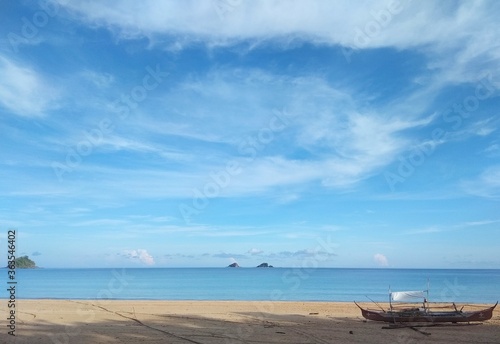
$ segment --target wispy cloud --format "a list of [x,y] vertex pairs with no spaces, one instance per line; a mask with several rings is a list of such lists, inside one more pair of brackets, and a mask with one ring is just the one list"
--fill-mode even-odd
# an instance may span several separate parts
[[263,251],[259,249],[255,248],[251,248],[253,249],[250,249],[247,253],[251,255],[259,255],[263,253]]
[[103,226],[110,227],[110,226],[114,227],[123,225],[128,223],[128,221],[120,219],[94,219],[92,220],[76,222],[72,223],[72,226],[82,227],[83,225],[84,227],[91,226],[97,226],[95,227]]
[[500,223],[500,220],[480,220],[476,221],[468,221],[460,223],[450,224],[445,226],[441,225],[436,225],[430,226],[423,228],[406,231],[401,234],[405,235],[414,235],[427,234],[440,233],[454,231],[466,230],[472,228],[476,229],[478,227],[486,226],[494,224]]
[[[229,70],[220,70],[199,81],[202,94],[212,89],[208,103],[189,101],[193,97],[199,97],[199,92],[192,95],[177,93],[166,95],[174,102],[183,102],[190,118],[204,107],[203,117],[208,124],[203,126],[203,136],[197,135],[201,128],[189,124],[188,118],[183,117],[184,124],[176,124],[171,128],[157,119],[155,113],[143,116],[141,121],[121,123],[122,131],[127,130],[128,136],[116,133],[103,136],[92,148],[91,156],[86,157],[64,177],[70,180],[76,176],[85,177],[98,173],[100,177],[98,185],[89,179],[85,194],[95,198],[116,194],[116,185],[126,183],[128,188],[119,192],[122,196],[130,195],[149,198],[187,196],[193,188],[202,187],[213,171],[224,167],[229,160],[236,160],[242,168],[242,173],[232,179],[230,184],[220,192],[223,197],[245,196],[271,192],[280,187],[290,187],[313,183],[335,188],[347,188],[374,175],[394,160],[399,152],[411,143],[401,135],[404,131],[428,125],[434,117],[412,118],[396,118],[396,114],[379,114],[376,109],[368,112],[353,99],[348,90],[333,87],[325,80],[314,77],[287,78],[255,70],[244,73],[236,79],[229,77],[234,74]],[[273,94],[273,103],[287,109],[289,121],[270,143],[258,143],[259,135],[268,128],[275,115],[268,107],[269,94]],[[237,121],[220,113],[219,106],[228,100],[257,115],[250,116],[240,115]],[[57,162],[66,164],[68,147],[74,150],[80,142],[86,142],[81,133],[73,139],[73,146],[60,148],[61,154]],[[142,170],[120,167],[119,161],[127,162],[129,152],[137,163],[142,162]],[[202,139],[206,144],[195,144],[191,141],[177,143],[176,135]],[[104,154],[115,158],[94,166],[89,162]],[[290,202],[301,197],[298,189],[281,201]],[[309,158],[297,158],[294,153],[298,149],[307,150]],[[59,183],[55,173],[52,182],[59,188],[71,187],[70,183]],[[246,143],[249,137],[260,145],[258,150]],[[153,154],[161,159],[154,165],[147,154]],[[219,156],[219,165],[212,159],[206,160],[207,154]],[[168,129],[163,136],[154,135],[163,127]],[[240,78],[246,79],[247,86],[240,86]],[[247,155],[250,148],[255,149],[255,156]],[[112,189],[113,193],[95,192],[99,190]],[[212,147],[205,142],[225,144]],[[289,141],[298,144],[291,151]],[[115,165],[105,167],[110,160]],[[226,90],[217,93],[217,88]],[[136,127],[143,129],[137,133]]]
[[59,93],[53,84],[32,68],[2,56],[0,56],[0,73],[2,77],[0,81],[0,104],[9,109],[11,112],[23,117],[37,117],[46,114],[47,110],[51,109],[57,106],[55,102]]
[[242,254],[230,253],[226,253],[222,252],[222,253],[213,254],[212,257],[217,258],[222,258],[237,259],[244,259],[248,258],[246,255]]
[[431,226],[429,227],[418,229],[407,231],[406,230],[405,234],[415,235],[424,234],[435,233],[439,233],[443,231],[445,229],[435,226]]
[[[229,259],[233,262],[237,260],[246,261],[246,262],[251,261],[251,265],[259,260],[265,259],[271,261],[278,261],[280,262],[293,260],[294,262],[306,259],[316,259],[319,261],[330,261],[337,258],[337,254],[319,249],[302,249],[294,251],[265,252],[258,249],[251,249],[246,252],[226,252],[198,254],[194,255],[189,255],[190,258],[205,258],[209,257],[214,258]],[[185,254],[180,253],[176,254],[168,254],[167,257],[173,259],[186,256]]]
[[[425,47],[427,51],[459,51],[456,71],[452,69],[448,74],[450,80],[467,77],[466,72],[473,74],[474,68],[470,68],[473,63],[492,61],[498,50],[485,48],[499,45],[495,38],[495,11],[490,8],[499,6],[492,2],[473,2],[444,3],[401,1],[397,5],[380,2],[361,1],[354,8],[349,1],[323,2],[293,1],[262,1],[236,3],[222,18],[213,2],[177,1],[159,4],[155,1],[144,1],[139,5],[126,0],[119,9],[106,3],[74,2],[61,4],[71,12],[74,18],[92,25],[105,26],[121,38],[147,37],[157,44],[167,44],[162,37],[167,34],[181,34],[188,40],[196,41],[200,39],[213,44],[229,44],[236,40],[281,38],[285,42],[292,37],[302,37],[322,44],[342,45],[356,49],[390,47],[401,49]],[[429,26],[429,21],[435,25]]]
[[[226,46],[241,42],[252,42],[249,46],[258,46],[270,41],[284,48],[301,40],[321,45],[342,46],[349,61],[360,51],[365,49],[392,48],[399,50],[414,50],[428,57],[426,72],[418,78],[425,79],[425,91],[416,91],[426,98],[435,97],[437,91],[448,85],[477,81],[478,75],[488,72],[498,77],[499,45],[497,31],[496,15],[500,5],[489,1],[468,3],[464,2],[445,3],[401,1],[396,5],[391,3],[363,1],[353,8],[348,1],[323,2],[293,1],[256,1],[231,4],[231,11],[225,11],[222,17],[217,9],[216,2],[171,2],[162,5],[154,1],[144,1],[140,5],[125,1],[119,9],[106,3],[93,3],[85,2],[60,4],[67,9],[72,17],[87,24],[105,27],[121,39],[126,39],[147,37],[152,47],[157,46],[180,49],[201,41],[210,46]],[[419,108],[413,101],[411,108]],[[407,95],[406,99],[413,99],[413,95]],[[173,44],[171,36],[176,36]]]
[[268,255],[268,257],[272,258],[274,257],[283,259],[286,258],[294,258],[298,259],[313,258],[315,257],[319,259],[320,257],[322,258],[326,257],[327,258],[332,258],[337,256],[337,254],[318,249],[303,249],[295,251],[282,251],[278,253]]
[[468,193],[476,196],[494,199],[500,198],[500,166],[491,166],[485,170],[475,179],[462,181],[461,185],[464,190]]
[[[177,1],[159,4],[154,1],[145,1],[139,6],[133,2],[124,2],[120,10],[105,3],[82,2],[78,3],[64,3],[68,9],[90,23],[109,27],[125,38],[155,35],[170,32],[186,33],[207,39],[268,37],[288,35],[303,35],[311,39],[334,44],[342,43],[355,45],[353,38],[358,27],[361,31],[368,22],[376,20],[379,12],[388,12],[388,4],[363,1],[353,9],[348,1],[327,2],[285,1],[262,1],[242,2],[234,6],[234,10],[221,18],[212,2]],[[481,18],[480,14],[487,13],[487,8],[478,4],[461,4],[455,5],[436,3],[419,3],[403,1],[390,10],[394,13],[388,13],[390,24],[371,37],[363,46],[367,48],[382,47],[390,45],[405,47],[444,40],[442,36],[457,35],[456,28],[463,25],[467,26]],[[449,35],[442,35],[427,26],[428,20],[432,20],[442,30]],[[459,37],[468,37],[467,33],[461,33]],[[349,16],[345,15],[347,8],[351,11]]]
[[115,81],[115,77],[111,74],[106,72],[102,73],[90,70],[85,70],[81,72],[81,77],[82,75],[83,79],[87,80],[92,83],[99,88],[102,89],[106,88],[112,85]]
[[484,149],[482,153],[483,153],[490,157],[496,157],[500,156],[500,144],[495,139],[489,146]]

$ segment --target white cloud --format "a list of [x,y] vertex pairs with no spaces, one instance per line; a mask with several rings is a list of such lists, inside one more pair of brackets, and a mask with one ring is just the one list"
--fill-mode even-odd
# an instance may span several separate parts
[[253,248],[251,249],[247,252],[247,253],[251,255],[259,255],[263,253],[263,251],[259,249]]
[[378,253],[376,254],[375,254],[373,258],[376,263],[380,266],[388,266],[389,264],[387,257],[385,255]]
[[285,47],[300,38],[317,44],[340,45],[345,47],[344,53],[349,62],[359,49],[375,48],[416,49],[429,57],[428,68],[435,72],[426,83],[431,92],[444,85],[465,82],[474,82],[481,73],[489,72],[499,76],[500,45],[497,19],[500,12],[500,5],[494,1],[458,2],[402,1],[358,1],[354,4],[350,1],[264,0],[233,2],[213,0],[199,1],[179,1],[159,2],[150,0],[139,3],[132,1],[122,1],[119,6],[104,2],[79,1],[61,4],[78,20],[82,20],[92,26],[102,26],[111,30],[121,39],[147,37],[152,45],[177,50],[190,43],[204,41],[208,46],[227,45],[244,40],[250,40],[255,44],[272,40],[277,46],[281,45]]
[[[231,184],[231,189],[227,192],[246,193],[261,192],[277,186],[288,186],[320,181],[325,186],[337,188],[351,187],[360,181],[368,178],[393,161],[400,152],[409,146],[410,142],[404,139],[400,134],[403,130],[414,127],[420,127],[429,121],[421,121],[384,119],[376,114],[364,115],[356,113],[352,115],[342,116],[336,116],[335,125],[324,119],[314,117],[317,109],[311,109],[311,116],[296,119],[300,123],[296,130],[297,135],[307,137],[303,139],[299,138],[299,146],[305,147],[313,156],[309,159],[295,159],[282,156],[263,156],[251,161],[241,160],[242,172]],[[314,126],[320,126],[325,129],[325,134],[317,134],[315,138],[305,133],[314,131]],[[330,116],[335,118],[335,113]]]
[[500,166],[492,166],[483,171],[476,179],[463,181],[461,184],[462,188],[468,193],[474,195],[487,198],[491,198],[496,199],[500,198]]
[[152,39],[161,34],[172,34],[191,35],[191,39],[195,40],[199,37],[216,42],[231,40],[295,36],[303,37],[311,40],[335,45],[339,44],[360,48],[392,47],[403,48],[433,44],[440,48],[455,47],[456,43],[465,41],[476,42],[473,50],[467,51],[470,56],[481,52],[477,47],[485,47],[484,41],[494,41],[495,23],[497,4],[491,1],[451,3],[437,2],[417,2],[408,0],[394,1],[359,1],[354,4],[350,1],[264,0],[234,2],[228,1],[179,1],[159,2],[151,0],[138,3],[130,0],[121,2],[119,7],[110,3],[85,1],[63,3],[65,7],[79,19],[94,25],[106,26],[122,38],[141,37],[146,36]]
[[483,153],[487,155],[489,157],[496,157],[500,156],[500,145],[497,141],[493,141],[488,147],[483,150]]
[[81,74],[81,76],[85,79],[89,81],[99,88],[106,88],[113,84],[115,80],[114,76],[108,73],[100,73],[95,71],[89,70],[84,70]]
[[[150,0],[139,3],[132,1],[122,1],[118,7],[108,3],[84,1],[76,2],[65,2],[64,6],[87,22],[108,27],[124,38],[143,36],[151,36],[164,33],[182,33],[221,40],[226,39],[240,39],[292,35],[298,35],[333,44],[355,44],[355,36],[358,29],[364,32],[368,37],[364,46],[371,47],[394,45],[424,44],[437,39],[444,32],[457,34],[454,30],[459,25],[477,20],[476,13],[484,13],[484,7],[462,5],[456,10],[445,4],[401,1],[398,8],[390,8],[388,2],[359,1],[355,4],[349,1],[334,1],[274,0],[240,1],[233,4],[229,1],[179,1],[159,2]],[[388,18],[381,18],[382,13],[388,14]],[[445,19],[441,24],[436,19]],[[434,25],[429,26],[430,19]],[[440,30],[434,29],[437,24]],[[405,39],[410,35],[412,40]]]
[[143,249],[137,249],[135,250],[126,250],[123,252],[123,256],[129,259],[136,260],[137,260],[142,263],[148,265],[154,265],[155,263],[153,256],[148,253],[147,250]]
[[46,80],[38,73],[29,67],[18,64],[4,57],[0,56],[0,74],[2,77],[0,80],[0,104],[19,116],[28,117],[34,117],[44,115],[48,109],[55,107],[55,101],[58,97],[57,92],[51,85],[51,83]]
[[443,229],[436,226],[432,226],[428,227],[412,230],[406,232],[405,234],[412,235],[428,234],[435,233],[439,233],[443,231]]
[[[205,124],[202,129],[211,142],[226,142],[234,144],[242,156],[240,162],[244,172],[233,180],[225,194],[235,194],[261,192],[274,186],[289,185],[320,180],[324,185],[336,187],[350,186],[368,177],[393,160],[397,154],[409,144],[400,133],[405,130],[430,124],[434,116],[418,119],[415,114],[410,113],[404,118],[400,118],[400,113],[373,109],[368,113],[356,104],[364,101],[360,96],[354,101],[350,91],[330,85],[326,80],[316,77],[287,78],[256,70],[241,72],[220,69],[209,73],[205,79],[195,80],[185,85],[182,93],[167,95],[169,107],[182,107],[188,116],[203,118]],[[270,109],[284,107],[289,118],[283,129],[274,133],[270,142],[259,142],[258,135],[268,129],[274,115]],[[183,126],[179,131],[179,125],[174,125],[170,130],[186,137],[195,137],[199,127]],[[312,156],[308,159],[297,160],[286,150],[287,146],[307,150]],[[166,125],[142,120],[138,125],[153,131]],[[228,103],[234,103],[234,110],[238,109],[239,116],[228,116]],[[196,102],[186,100],[186,90],[196,97]],[[254,149],[247,143],[250,136],[260,148]],[[272,148],[276,153],[276,143],[281,146],[279,153],[271,156],[269,152]],[[248,159],[245,151],[254,151],[256,156]],[[405,103],[407,99],[401,99],[400,103]]]

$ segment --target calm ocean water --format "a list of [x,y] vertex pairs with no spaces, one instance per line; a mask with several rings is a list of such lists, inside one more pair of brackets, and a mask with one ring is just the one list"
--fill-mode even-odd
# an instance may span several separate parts
[[[429,301],[456,302],[491,303],[500,299],[500,270],[389,269],[293,268],[165,268],[119,269],[51,269],[17,270],[17,298],[84,299],[146,299],[169,300],[222,300],[345,301],[368,301],[367,296],[376,301],[387,301],[389,285],[393,291],[410,290],[425,290],[429,279],[430,286]],[[7,270],[1,269],[3,285],[7,286]],[[2,288],[2,298],[7,298],[6,288]]]

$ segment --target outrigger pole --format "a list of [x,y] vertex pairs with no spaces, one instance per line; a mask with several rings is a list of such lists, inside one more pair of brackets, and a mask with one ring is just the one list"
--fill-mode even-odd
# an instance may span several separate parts
[[384,307],[382,307],[376,302],[372,299],[366,295],[365,295],[368,299],[378,306],[385,314],[386,311],[382,308]]
[[390,309],[392,312],[392,303],[391,288],[389,284],[389,291],[388,296],[389,294],[389,301]]

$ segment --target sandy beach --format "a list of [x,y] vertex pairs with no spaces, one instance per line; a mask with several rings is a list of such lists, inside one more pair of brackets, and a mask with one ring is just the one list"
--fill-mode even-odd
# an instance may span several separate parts
[[[491,320],[479,325],[450,325],[436,327],[392,329],[383,329],[384,324],[364,320],[354,303],[310,302],[244,302],[222,301],[124,301],[40,300],[18,300],[17,305],[15,337],[8,335],[8,327],[2,326],[1,343],[136,343],[169,343],[174,344],[197,343],[209,344],[238,343],[389,343],[409,344],[414,343],[500,343],[500,313],[497,308]],[[3,302],[0,309],[4,324],[8,315],[7,302]]]

